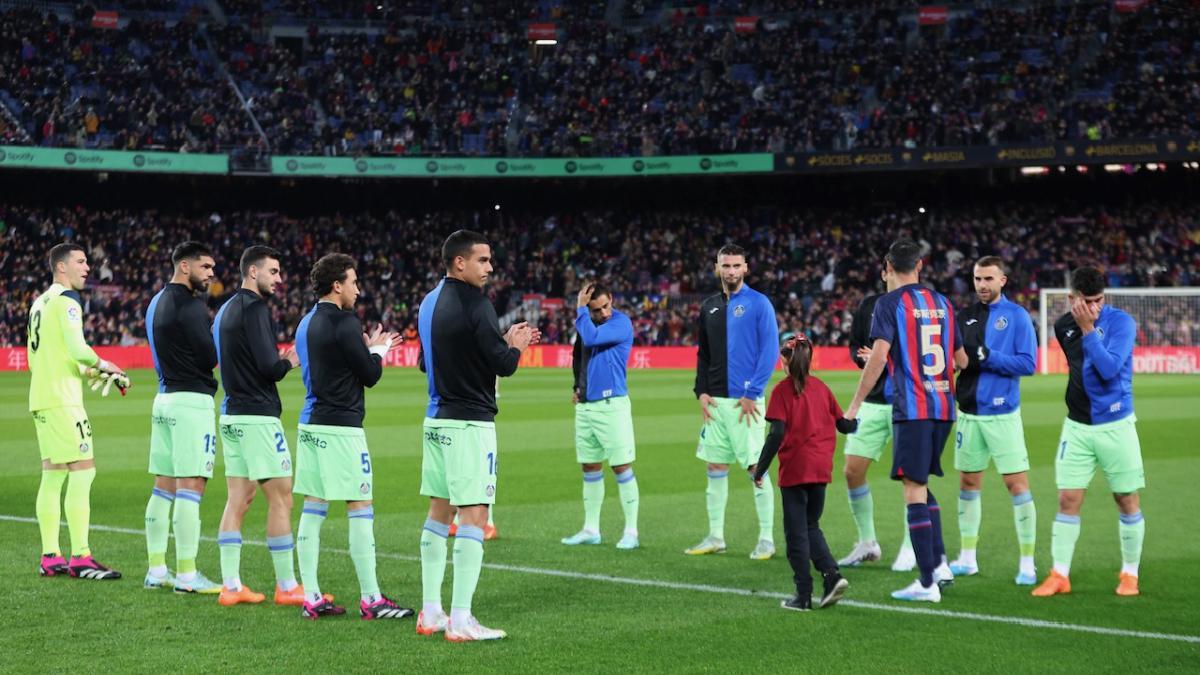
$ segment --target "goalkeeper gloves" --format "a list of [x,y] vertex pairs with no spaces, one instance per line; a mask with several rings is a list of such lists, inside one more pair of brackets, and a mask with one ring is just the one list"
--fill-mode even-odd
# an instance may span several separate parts
[[[81,373],[86,379],[92,391],[100,391],[101,395],[107,397],[114,384],[120,392],[123,397],[131,383],[129,378],[126,374],[117,372],[109,372],[97,367],[87,368],[80,366]],[[103,360],[100,365],[106,365],[112,368],[117,368],[112,364]]]

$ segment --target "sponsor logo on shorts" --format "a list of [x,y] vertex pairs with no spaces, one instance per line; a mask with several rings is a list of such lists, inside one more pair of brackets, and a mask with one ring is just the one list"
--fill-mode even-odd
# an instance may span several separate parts
[[735,317],[742,317],[745,313],[745,309],[744,305],[738,305],[734,308],[733,313]]
[[448,446],[452,446],[452,439],[449,435],[440,433],[436,431],[425,431],[425,440],[441,445]]
[[232,440],[235,439],[239,439],[243,437],[245,432],[241,427],[237,427],[231,424],[221,425],[222,434],[227,438]]
[[304,431],[299,432],[298,442],[301,444],[306,444],[318,448],[326,448],[328,445],[327,441],[323,440],[318,436],[310,432]]
[[152,415],[152,424],[172,426],[176,426],[177,422],[176,418],[164,415],[156,415]]
[[79,444],[79,452],[82,454],[87,454],[90,449],[90,445],[85,442]]
[[993,325],[996,331],[1003,331],[1008,327],[1009,323],[1006,317],[1000,317],[995,321]]
[[47,418],[43,413],[37,412],[33,412],[32,414],[35,421],[39,423],[47,423]]
[[485,491],[487,496],[492,498],[495,494],[495,485],[487,485]]
[[371,484],[368,482],[362,482],[359,489],[361,494],[365,495],[371,492]]

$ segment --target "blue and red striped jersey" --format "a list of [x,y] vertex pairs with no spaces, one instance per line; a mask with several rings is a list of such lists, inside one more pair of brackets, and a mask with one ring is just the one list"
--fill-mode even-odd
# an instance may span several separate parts
[[896,289],[879,298],[872,316],[871,340],[883,339],[889,343],[888,371],[894,386],[893,421],[928,420],[954,421],[955,417],[955,392],[953,355],[962,344],[956,325],[953,308],[944,296],[919,284],[910,284]]

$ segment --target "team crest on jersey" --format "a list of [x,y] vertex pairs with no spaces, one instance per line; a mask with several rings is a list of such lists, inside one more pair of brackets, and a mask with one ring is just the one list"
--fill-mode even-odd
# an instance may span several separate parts
[[735,317],[742,317],[745,313],[745,309],[744,305],[737,305],[732,312]]
[[363,482],[360,486],[360,493],[364,495],[368,494],[371,490],[371,484],[368,482]]
[[993,323],[995,330],[999,331],[1003,331],[1008,327],[1009,323],[1006,317],[1000,317]]

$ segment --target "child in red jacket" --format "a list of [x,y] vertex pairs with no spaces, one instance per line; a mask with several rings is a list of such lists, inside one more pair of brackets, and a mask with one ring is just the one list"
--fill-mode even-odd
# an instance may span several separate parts
[[824,505],[826,487],[831,481],[837,431],[851,433],[856,425],[856,421],[843,419],[843,412],[826,384],[809,373],[813,350],[811,343],[803,333],[797,333],[780,348],[788,375],[773,388],[766,412],[770,430],[754,475],[755,484],[759,486],[775,455],[779,456],[778,484],[782,495],[788,560],[793,570],[797,596],[780,604],[786,609],[808,611],[812,606],[813,581],[809,569],[810,562],[823,575],[824,587],[817,607],[824,608],[837,604],[849,584],[840,574],[819,525]]

